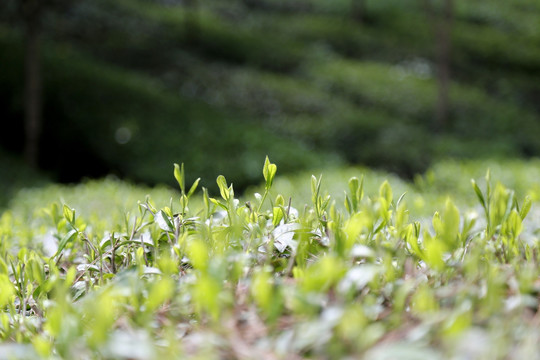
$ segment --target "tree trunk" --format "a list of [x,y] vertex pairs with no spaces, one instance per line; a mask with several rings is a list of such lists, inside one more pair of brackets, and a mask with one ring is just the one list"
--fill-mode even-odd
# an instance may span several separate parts
[[437,91],[437,101],[435,111],[435,116],[434,129],[437,131],[443,131],[448,128],[449,124],[450,110],[450,96],[449,91],[451,75],[451,34],[453,18],[453,0],[444,0],[441,5],[434,7],[429,0],[425,0],[424,3],[432,24],[435,35],[436,69]]
[[39,159],[39,145],[42,122],[42,89],[41,66],[40,38],[41,32],[41,5],[40,0],[21,0],[20,5],[25,28],[24,49],[24,69],[25,103],[25,115],[24,119],[25,137],[24,154],[26,162],[33,167],[37,167]]
[[352,17],[359,22],[362,23],[365,21],[365,15],[366,11],[365,4],[365,0],[350,0],[352,1],[351,5],[351,9]]
[[436,115],[437,127],[441,130],[445,130],[449,124],[450,102],[449,93],[451,70],[451,32],[453,16],[453,0],[445,0],[443,11],[441,16],[442,18],[437,27],[437,47],[438,67],[437,71],[438,85],[438,95]]
[[188,43],[192,45],[196,45],[199,41],[200,29],[198,4],[198,0],[186,0],[185,5],[186,9],[185,22],[186,36]]
[[37,167],[39,158],[39,145],[42,122],[42,92],[41,69],[40,43],[40,31],[37,25],[27,23],[25,43],[25,140],[25,146],[24,153],[26,161],[31,167]]

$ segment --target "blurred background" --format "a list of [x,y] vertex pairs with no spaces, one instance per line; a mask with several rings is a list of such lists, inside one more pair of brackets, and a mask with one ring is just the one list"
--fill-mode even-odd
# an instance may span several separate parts
[[389,171],[407,179],[424,171],[434,162],[448,158],[528,158],[540,155],[540,1],[534,0],[103,0],[1,0],[0,9],[0,202],[7,199],[16,188],[52,181],[69,183],[110,174],[141,184],[173,183],[172,164],[184,162],[189,178],[202,177],[203,186],[212,187],[217,175],[222,174],[240,190],[260,181],[265,154],[278,165],[280,174],[309,169],[331,168],[356,164]]

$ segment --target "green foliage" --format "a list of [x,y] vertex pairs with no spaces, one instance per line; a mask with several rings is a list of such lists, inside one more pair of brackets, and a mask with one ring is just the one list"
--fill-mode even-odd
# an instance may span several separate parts
[[[91,175],[105,175],[102,169],[112,169],[113,173],[134,180],[151,184],[162,183],[172,184],[170,176],[164,176],[171,163],[181,159],[189,167],[207,179],[216,177],[220,172],[234,180],[238,187],[243,187],[258,179],[258,159],[267,153],[284,163],[284,168],[289,170],[332,161],[335,157],[321,153],[313,153],[306,145],[282,136],[243,115],[235,115],[232,111],[219,109],[201,100],[194,100],[173,93],[155,79],[92,59],[69,46],[46,46],[44,55],[45,93],[47,104],[44,122],[43,137],[49,139],[48,146],[42,150],[43,166],[54,170],[61,181],[74,181],[73,174],[79,172]],[[15,33],[0,33],[1,59],[13,72],[0,77],[1,88],[11,88],[23,91],[18,79],[22,76],[20,36]],[[87,161],[71,158],[69,171],[63,167],[66,162],[54,154],[63,153],[66,157],[65,148],[84,148]],[[118,131],[128,132],[128,138],[118,141]],[[22,132],[16,132],[13,138],[22,143]],[[17,124],[13,117],[8,124]]]
[[[508,190],[489,173],[482,181],[470,183],[467,194],[438,199],[429,193],[441,179],[434,179],[419,192],[411,185],[392,180],[380,182],[376,172],[341,180],[336,186],[347,189],[343,208],[327,192],[324,180],[347,173],[307,178],[304,184],[308,188],[306,202],[286,202],[284,194],[272,195],[282,180],[276,177],[277,166],[266,157],[262,172],[264,194],[246,195],[241,203],[224,176],[217,177],[220,199],[212,198],[204,187],[201,195],[196,192],[198,181],[187,190],[183,165],[175,165],[172,172],[180,187],[179,194],[159,189],[140,189],[111,180],[70,187],[50,187],[20,193],[0,218],[0,350],[21,358],[67,358],[80,357],[127,358],[201,358],[238,357],[263,352],[279,358],[290,356],[332,358],[370,354],[383,357],[409,354],[413,357],[506,357],[517,352],[526,357],[534,356],[535,348],[526,346],[537,339],[534,310],[538,305],[538,225],[528,220],[527,215],[537,216],[537,202]],[[426,196],[438,210],[434,216],[407,204],[417,196]],[[136,206],[135,197],[147,191],[154,195]],[[461,196],[475,199],[476,207],[457,207],[467,203]],[[61,194],[62,205],[52,201]],[[475,341],[479,335],[486,343]]]
[[[352,1],[294,0],[198,1],[197,11],[185,7],[187,3],[137,0],[81,0],[74,3],[69,12],[52,14],[45,19],[44,50],[45,121],[42,165],[61,181],[78,181],[82,175],[101,176],[109,172],[146,183],[172,182],[167,174],[171,163],[182,162],[205,180],[223,174],[241,190],[259,180],[259,159],[269,154],[283,173],[333,163],[349,163],[381,168],[410,177],[425,170],[433,162],[445,158],[529,156],[540,154],[537,96],[539,90],[538,5],[534,0],[503,2],[499,0],[455,1],[455,16],[452,26],[451,70],[449,122],[447,128],[434,133],[434,111],[437,101],[435,34],[422,2],[409,0],[366,1],[366,18],[361,22],[351,16]],[[14,1],[7,1],[0,15],[0,108],[8,128],[0,134],[1,145],[13,152],[22,152],[23,77],[21,28],[10,23]],[[69,171],[63,169],[65,148],[77,148],[79,158],[71,160]]]

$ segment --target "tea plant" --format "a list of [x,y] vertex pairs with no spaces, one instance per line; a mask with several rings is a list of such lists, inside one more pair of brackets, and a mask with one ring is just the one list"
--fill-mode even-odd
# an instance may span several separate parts
[[538,296],[540,292],[537,227],[525,218],[538,215],[530,198],[518,199],[510,189],[492,181],[489,172],[482,184],[473,181],[470,194],[478,199],[480,212],[460,210],[450,198],[431,218],[412,222],[406,194],[397,193],[385,180],[374,193],[366,191],[364,178],[350,178],[342,206],[324,191],[324,176],[311,178],[311,204],[296,203],[294,198],[271,192],[278,167],[267,158],[263,167],[264,191],[240,201],[224,176],[216,178],[220,196],[212,197],[205,187],[198,196],[199,180],[188,186],[183,165],[175,165],[174,174],[181,192],[167,204],[156,205],[149,196],[136,209],[108,229],[85,218],[67,204],[52,203],[39,215],[48,219],[48,225],[40,224],[51,235],[45,242],[34,230],[25,235],[14,212],[5,211],[0,218],[0,353],[6,358],[104,358],[119,359],[190,358],[367,358],[536,358],[539,334]]

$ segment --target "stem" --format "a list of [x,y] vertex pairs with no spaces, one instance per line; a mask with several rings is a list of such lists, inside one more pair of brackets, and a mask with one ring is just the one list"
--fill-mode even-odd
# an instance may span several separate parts
[[269,188],[265,188],[265,191],[263,195],[260,203],[258,207],[257,212],[260,212],[261,209],[263,204],[266,199],[267,196],[269,192]]
[[112,273],[115,274],[116,274],[115,254],[116,248],[116,240],[113,232],[112,237],[111,243],[112,247],[111,259]]

